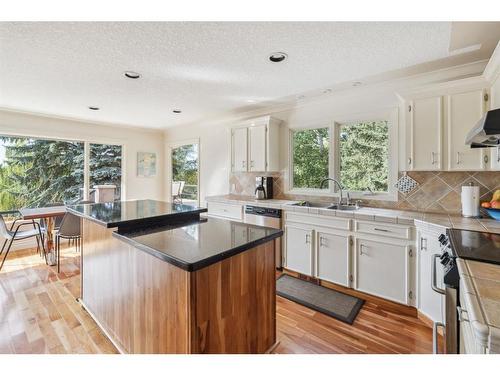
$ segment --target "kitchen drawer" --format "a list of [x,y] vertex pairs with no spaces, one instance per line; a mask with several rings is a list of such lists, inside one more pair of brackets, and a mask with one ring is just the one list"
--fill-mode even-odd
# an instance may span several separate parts
[[207,202],[208,213],[210,216],[214,216],[221,217],[229,219],[242,221],[243,217],[243,207],[242,205],[217,202]]
[[285,221],[300,224],[305,224],[310,225],[315,227],[318,226],[326,227],[334,229],[349,230],[351,229],[351,221],[350,219],[320,215],[314,215],[304,214],[292,212],[285,212]]
[[410,226],[393,225],[387,224],[382,224],[378,222],[370,222],[355,220],[355,231],[361,233],[371,234],[381,236],[403,239],[411,239],[412,233],[412,227]]

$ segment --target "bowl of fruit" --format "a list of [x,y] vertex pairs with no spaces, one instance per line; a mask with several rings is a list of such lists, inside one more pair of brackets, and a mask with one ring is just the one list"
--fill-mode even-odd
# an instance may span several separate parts
[[496,190],[491,201],[487,202],[482,202],[480,207],[484,208],[490,217],[498,221],[500,221],[500,190]]

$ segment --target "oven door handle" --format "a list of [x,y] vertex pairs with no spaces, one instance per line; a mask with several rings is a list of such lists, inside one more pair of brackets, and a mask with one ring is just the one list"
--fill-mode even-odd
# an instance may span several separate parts
[[431,260],[432,261],[431,268],[432,271],[431,276],[431,288],[436,292],[443,295],[445,294],[445,290],[438,287],[437,284],[437,276],[436,259],[440,257],[440,255],[438,254],[433,254]]
[[438,327],[441,327],[445,328],[445,324],[444,324],[440,322],[434,322],[433,325],[433,354],[439,354],[438,349]]

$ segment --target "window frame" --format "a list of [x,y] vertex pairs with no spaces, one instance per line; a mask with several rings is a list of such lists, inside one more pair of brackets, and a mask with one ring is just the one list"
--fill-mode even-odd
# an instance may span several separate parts
[[25,138],[39,140],[67,142],[74,142],[83,143],[84,147],[84,179],[83,183],[84,195],[83,199],[87,200],[90,195],[90,144],[105,144],[109,145],[120,146],[122,155],[121,158],[121,177],[120,196],[120,200],[124,199],[126,188],[125,182],[126,178],[126,170],[125,166],[126,160],[126,150],[125,152],[126,145],[116,140],[108,140],[104,139],[98,140],[75,138],[58,137],[44,136],[28,135],[21,133],[2,131],[1,134],[3,136],[17,138]]
[[343,190],[343,193],[349,192],[351,199],[377,200],[394,201],[398,201],[398,193],[395,187],[398,175],[398,157],[399,153],[398,144],[398,109],[392,109],[388,111],[373,112],[360,115],[345,116],[334,120],[325,125],[316,124],[311,126],[306,127],[289,129],[288,146],[288,181],[286,193],[292,195],[306,195],[330,197],[340,197],[335,184],[330,181],[327,189],[309,188],[295,188],[293,184],[293,138],[294,132],[299,131],[323,128],[329,128],[330,141],[329,148],[329,176],[327,176],[338,180],[339,175],[340,163],[339,130],[341,125],[349,124],[358,122],[375,121],[387,121],[388,125],[389,138],[388,183],[388,192],[375,192],[372,194],[366,194],[366,192]]
[[198,145],[198,158],[197,191],[197,204],[200,205],[201,193],[201,145],[200,138],[194,138],[181,141],[170,142],[166,144],[166,150],[165,154],[167,158],[166,163],[167,172],[166,175],[167,186],[166,187],[166,196],[165,198],[167,202],[170,202],[172,198],[172,153],[173,149],[183,146],[187,145],[196,144]]

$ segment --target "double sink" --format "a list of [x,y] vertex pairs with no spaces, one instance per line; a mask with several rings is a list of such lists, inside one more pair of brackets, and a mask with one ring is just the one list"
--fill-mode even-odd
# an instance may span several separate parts
[[335,210],[351,211],[355,211],[359,209],[359,205],[345,204],[329,204],[313,202],[306,201],[302,201],[291,205],[294,205],[292,206],[308,207],[321,208]]

